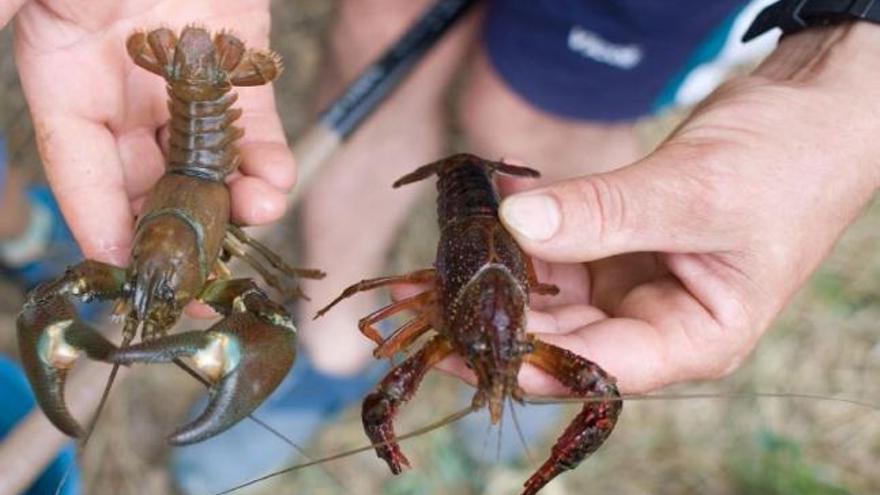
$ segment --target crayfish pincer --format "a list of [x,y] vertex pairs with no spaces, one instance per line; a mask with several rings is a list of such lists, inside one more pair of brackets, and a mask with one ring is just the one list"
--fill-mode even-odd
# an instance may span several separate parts
[[[67,269],[62,276],[31,291],[17,322],[20,353],[38,402],[50,420],[66,434],[80,438],[85,431],[70,414],[64,400],[65,375],[80,354],[117,365],[138,362],[171,362],[199,370],[210,384],[211,398],[203,413],[169,437],[172,444],[186,444],[203,440],[227,429],[254,411],[287,375],[295,358],[295,326],[288,312],[248,278],[231,279],[225,262],[236,256],[259,272],[268,284],[284,292],[281,276],[323,277],[318,270],[296,270],[230,222],[230,194],[224,179],[237,169],[240,158],[234,143],[244,132],[233,124],[242,111],[230,108],[237,98],[231,87],[268,84],[282,71],[279,59],[273,52],[248,49],[236,36],[222,31],[212,37],[204,28],[188,26],[178,34],[166,28],[131,34],[125,46],[137,65],[166,79],[170,102],[170,144],[165,173],[150,191],[136,225],[130,265],[125,269],[89,259]],[[72,300],[117,300],[116,313],[124,319],[122,344],[118,348],[81,320]],[[192,300],[203,301],[224,317],[206,330],[167,335]],[[129,345],[140,329],[141,344]]]
[[[380,309],[359,321],[360,331],[378,344],[373,355],[388,358],[408,348],[432,329],[436,335],[392,370],[363,402],[362,418],[364,427],[378,454],[397,475],[408,462],[398,446],[392,423],[399,407],[411,398],[428,370],[450,354],[458,354],[477,377],[477,391],[473,399],[473,408],[488,406],[493,425],[501,420],[505,400],[523,401],[524,393],[518,384],[518,374],[523,363],[531,364],[567,386],[575,396],[597,398],[587,402],[553,447],[551,456],[525,484],[524,494],[533,495],[561,472],[576,467],[585,457],[600,447],[614,428],[622,407],[615,380],[594,363],[569,351],[541,341],[526,332],[526,311],[530,293],[553,295],[559,292],[556,286],[539,283],[530,259],[525,255],[498,219],[499,198],[491,177],[495,172],[514,176],[539,177],[538,171],[501,162],[492,162],[469,154],[460,154],[424,166],[396,181],[394,188],[437,175],[440,238],[434,267],[402,275],[362,281],[347,288],[339,297],[319,312],[319,316],[343,299],[361,291],[401,283],[429,284],[429,290]],[[419,314],[385,339],[378,331],[376,323],[409,308]]]

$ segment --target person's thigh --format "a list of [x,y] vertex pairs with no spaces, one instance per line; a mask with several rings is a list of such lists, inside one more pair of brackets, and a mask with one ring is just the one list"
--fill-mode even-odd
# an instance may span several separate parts
[[[357,332],[355,322],[384,304],[375,297],[362,296],[336,308],[320,319],[312,321],[311,316],[350,283],[382,274],[388,249],[401,223],[409,214],[414,201],[433,187],[429,182],[395,190],[390,186],[395,180],[419,166],[438,159],[444,153],[446,144],[445,92],[473,41],[477,21],[475,12],[463,19],[427,53],[403,83],[321,168],[303,198],[299,224],[306,242],[303,253],[303,264],[327,269],[328,275],[321,281],[303,281],[303,289],[312,299],[301,304],[300,312],[310,317],[299,319],[301,341],[309,351],[316,368],[328,373],[345,374],[359,373],[372,359],[372,343]],[[330,63],[324,66],[325,73],[320,80],[323,105],[334,97],[411,25],[421,12],[434,2],[426,0],[346,0],[339,3],[329,45]]]
[[749,2],[741,0],[670,0],[662,2],[635,0],[584,1],[580,0],[533,1],[495,0],[486,13],[483,28],[483,56],[477,58],[463,96],[460,108],[466,131],[479,151],[517,157],[543,167],[553,176],[601,171],[627,164],[639,156],[639,147],[632,124],[638,119],[653,114],[673,103],[692,70],[720,55],[734,39],[733,27]]
[[[433,0],[340,0],[336,8],[336,13],[329,33],[328,60],[324,61],[328,73],[324,74],[321,88],[325,100],[359,75],[368,65],[374,61],[398,38],[433,4]],[[462,31],[472,31],[472,28],[456,29],[428,53],[409,79],[405,87],[419,86],[422,100],[438,97],[452,75],[451,65],[455,65],[460,56],[462,45],[468,38]],[[474,19],[464,20],[461,24],[473,24]]]

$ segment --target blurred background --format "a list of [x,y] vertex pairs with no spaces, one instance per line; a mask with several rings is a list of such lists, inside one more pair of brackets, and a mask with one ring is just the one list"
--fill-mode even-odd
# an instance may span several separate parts
[[[880,494],[880,412],[828,400],[747,397],[750,392],[800,392],[880,403],[880,307],[877,300],[880,278],[880,206],[875,202],[849,232],[736,374],[715,383],[674,387],[669,393],[743,394],[735,398],[629,402],[611,439],[596,455],[543,490],[549,495],[593,493],[642,494]],[[488,431],[488,461],[476,462],[465,449],[456,428],[443,428],[403,444],[414,469],[392,479],[385,465],[369,452],[273,479],[241,493],[279,493],[488,494],[513,493],[548,454],[549,447],[578,409],[569,405],[548,437],[527,447],[534,458],[500,464],[492,461],[496,432]],[[110,401],[90,445],[79,455],[85,494],[175,494],[167,466],[171,450],[163,439],[172,426],[180,423],[202,388],[172,367],[142,366],[114,387]],[[283,56],[287,69],[275,85],[281,114],[291,139],[310,122],[310,97],[321,63],[323,35],[333,11],[333,2],[322,0],[274,1],[272,47]],[[31,181],[42,181],[33,135],[11,55],[0,59],[0,127],[8,140],[10,164]],[[433,199],[429,194],[413,212],[388,260],[388,274],[431,264],[436,241]],[[436,372],[429,376],[398,422],[399,433],[430,423],[462,406],[462,383]],[[366,443],[357,407],[305,447],[311,457],[321,457]],[[24,298],[17,284],[0,279],[0,354],[15,357],[14,320]],[[651,148],[674,127],[681,114],[672,114],[640,123],[645,149]],[[0,53],[11,53],[11,29],[0,31]],[[265,442],[276,441],[266,432]]]

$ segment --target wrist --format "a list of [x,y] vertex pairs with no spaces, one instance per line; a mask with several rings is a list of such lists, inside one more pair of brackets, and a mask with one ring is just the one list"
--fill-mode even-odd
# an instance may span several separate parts
[[876,82],[880,76],[880,25],[871,22],[859,21],[832,26],[811,28],[782,38],[776,50],[754,71],[752,75],[772,84],[781,84],[800,92],[799,98],[825,102],[828,125],[827,132],[850,134],[844,141],[853,146],[864,147],[864,152],[856,166],[864,175],[866,167],[870,170],[866,178],[870,180],[874,190],[880,189],[880,143],[875,139],[880,133],[880,86]]
[[862,76],[857,80],[851,81],[866,86],[876,86],[867,83],[870,78],[880,73],[880,25],[871,22],[857,21],[832,26],[811,28],[781,38],[777,49],[755,70],[754,74],[778,82],[814,82],[828,76],[844,80],[857,76]]

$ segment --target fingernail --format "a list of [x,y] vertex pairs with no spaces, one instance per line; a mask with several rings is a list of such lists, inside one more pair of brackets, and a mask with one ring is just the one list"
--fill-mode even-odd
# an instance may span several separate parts
[[551,196],[543,194],[513,195],[504,200],[500,209],[500,215],[505,224],[517,234],[530,240],[537,241],[545,241],[551,238],[559,228],[561,216],[558,202]]

